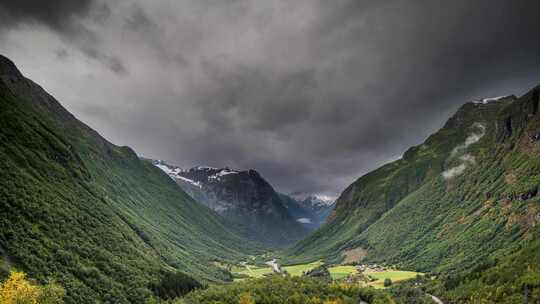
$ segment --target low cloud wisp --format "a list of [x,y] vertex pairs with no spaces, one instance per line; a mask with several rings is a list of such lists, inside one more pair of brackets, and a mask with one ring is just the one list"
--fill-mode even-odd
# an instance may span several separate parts
[[[470,146],[478,142],[486,133],[486,127],[484,124],[476,122],[470,127],[474,129],[467,137],[464,143],[455,147],[452,152],[450,158],[452,158],[461,153],[465,151]],[[443,178],[447,180],[455,177],[462,174],[466,169],[470,165],[474,165],[476,162],[475,157],[467,153],[468,154],[461,155],[458,159],[460,163],[459,165],[450,168],[442,172]]]

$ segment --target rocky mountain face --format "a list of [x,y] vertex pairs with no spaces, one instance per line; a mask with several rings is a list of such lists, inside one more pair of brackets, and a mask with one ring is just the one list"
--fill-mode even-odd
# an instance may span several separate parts
[[165,172],[172,178],[189,194],[196,200],[214,210],[229,219],[244,225],[248,229],[251,239],[273,246],[283,246],[298,240],[307,234],[308,230],[289,213],[280,196],[266,180],[255,170],[240,171],[227,168],[217,168],[200,166],[185,170],[160,160],[154,160],[154,164]]
[[326,224],[313,234],[289,250],[288,254],[291,261],[312,260],[322,258],[333,260],[387,262],[418,270],[451,272],[463,270],[489,259],[500,257],[524,247],[539,236],[540,200],[538,193],[540,182],[540,117],[538,110],[540,86],[519,98],[512,96],[485,99],[466,103],[446,123],[441,129],[429,137],[425,142],[406,151],[401,159],[385,165],[359,178],[341,194]]
[[228,273],[215,265],[217,261],[234,263],[245,258],[247,254],[258,254],[260,248],[245,238],[243,229],[192,199],[165,174],[150,163],[139,159],[131,148],[113,145],[62,107],[60,103],[39,86],[23,76],[9,59],[0,55],[0,190],[0,268],[11,267],[24,271],[33,279],[42,282],[54,280],[67,289],[66,303],[147,303],[152,293],[149,286],[158,281],[166,273],[181,271],[208,281],[223,281],[231,278]]

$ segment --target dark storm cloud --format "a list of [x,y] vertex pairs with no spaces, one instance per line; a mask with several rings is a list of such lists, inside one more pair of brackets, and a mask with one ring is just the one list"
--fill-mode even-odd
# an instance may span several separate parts
[[24,0],[8,1],[0,1],[0,13],[2,16],[2,23],[15,26],[18,22],[36,22],[44,24],[57,30],[66,31],[70,26],[71,18],[85,16],[93,3],[93,0],[62,0],[44,1]]
[[456,108],[467,101],[492,95],[519,94],[540,82],[540,2],[529,0],[430,1],[288,0],[236,0],[226,1],[193,0],[108,2],[111,15],[90,30],[77,20],[99,16],[92,7],[101,7],[100,3],[82,2],[72,8],[64,8],[66,19],[52,16],[30,18],[62,33],[65,19],[69,21],[71,31],[76,23],[91,32],[89,42],[78,44],[99,49],[99,54],[122,54],[121,61],[114,62],[114,57],[93,55],[93,51],[80,47],[90,57],[94,57],[120,73],[125,70],[124,61],[131,71],[119,81],[102,74],[69,83],[75,88],[61,89],[66,76],[57,76],[58,92],[65,95],[73,111],[103,134],[119,144],[129,144],[145,156],[166,159],[183,166],[202,164],[257,169],[281,191],[303,191],[336,194],[361,174],[401,155],[409,146],[418,144],[443,124]]
[[96,22],[102,22],[107,19],[110,14],[109,8],[105,3],[97,4],[95,0],[59,0],[43,1],[21,0],[9,0],[0,2],[0,34],[4,31],[17,27],[23,24],[38,25],[43,25],[58,33],[65,39],[76,46],[86,55],[90,58],[102,63],[115,73],[123,75],[127,72],[126,68],[120,59],[116,56],[101,51],[100,46],[100,40],[97,34],[90,30],[79,21],[83,18],[89,18]]

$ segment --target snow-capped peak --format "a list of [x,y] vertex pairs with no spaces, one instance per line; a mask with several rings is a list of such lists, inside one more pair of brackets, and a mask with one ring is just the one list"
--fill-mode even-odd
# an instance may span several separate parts
[[202,187],[201,183],[184,177],[179,174],[186,171],[184,170],[179,167],[167,164],[167,163],[162,160],[155,160],[151,162],[157,167],[163,171],[171,178],[174,180],[181,180],[185,182],[189,183],[197,187],[202,188]]
[[328,206],[332,205],[335,201],[335,198],[325,195],[316,194],[300,192],[295,192],[288,195],[299,202],[303,202],[308,203],[312,205]]
[[184,170],[176,166],[169,165],[164,162],[160,160],[152,162],[154,165],[169,175],[169,176],[174,177]]

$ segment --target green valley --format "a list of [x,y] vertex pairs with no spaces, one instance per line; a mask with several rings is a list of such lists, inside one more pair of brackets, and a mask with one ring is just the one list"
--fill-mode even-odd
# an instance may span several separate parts
[[[423,129],[423,117],[429,113],[448,117],[450,97],[468,96],[481,88],[476,82],[456,93],[404,117],[399,116],[405,108],[388,109],[377,101],[401,99],[411,89],[430,85],[411,78],[409,66],[404,87],[373,90],[371,99],[343,86],[344,78],[319,90],[321,78],[326,84],[343,72],[335,57],[323,70],[309,69],[278,80],[233,62],[222,65],[203,58],[197,64],[177,54],[162,56],[185,69],[201,68],[183,77],[167,70],[167,76],[147,79],[142,67],[156,62],[140,62],[141,67],[129,72],[116,57],[92,48],[79,46],[82,55],[106,65],[117,78],[109,84],[124,90],[121,109],[140,120],[142,134],[121,125],[102,105],[89,104],[90,96],[70,96],[85,106],[72,106],[81,117],[99,117],[108,127],[121,129],[107,134],[117,139],[127,133],[126,141],[141,151],[169,156],[177,163],[140,155],[128,146],[116,146],[73,115],[43,88],[24,76],[10,59],[0,55],[0,304],[307,304],[415,304],[540,303],[540,86],[530,88],[531,79],[527,78],[527,93],[474,100],[462,104],[444,124],[435,118],[425,122],[441,129]],[[47,22],[47,28],[56,29],[71,23],[76,11],[60,21],[41,17],[29,17],[0,2],[1,24],[29,19],[31,25]],[[158,28],[134,3],[129,16],[121,19],[127,28],[142,23],[136,34],[157,33]],[[406,107],[413,107],[426,98],[439,98],[441,87],[450,81],[439,81],[420,95],[411,92]],[[81,45],[100,40],[65,38],[74,33],[92,36],[84,21],[75,31],[60,32],[63,40]],[[65,48],[55,50],[56,60],[67,66],[77,57]],[[118,13],[104,9],[87,18],[100,22]],[[161,46],[167,39],[145,39],[146,44],[157,46],[160,55],[170,50]],[[81,70],[82,78],[103,90],[92,71]],[[164,106],[137,105],[140,95]],[[437,56],[429,59],[432,65],[453,63]],[[409,127],[419,134],[413,135],[388,130]],[[257,30],[268,18],[257,10]],[[272,72],[280,73],[294,65],[287,61]],[[260,104],[241,104],[245,99],[251,101],[266,93]],[[367,93],[377,86],[368,82],[361,86]],[[239,37],[265,37],[257,31]],[[508,87],[497,82],[488,92]],[[229,62],[229,54],[219,54],[220,61]],[[162,86],[175,88],[170,93],[161,93]],[[280,109],[265,108],[275,100]],[[19,29],[35,35],[31,26]],[[135,94],[122,86],[137,86]],[[309,43],[310,56],[319,57]],[[227,71],[238,69],[244,78]],[[350,183],[337,197],[344,181]],[[396,146],[405,153],[396,158]],[[350,66],[369,68],[371,63]],[[195,164],[206,161],[216,167]],[[351,90],[351,97],[340,94]],[[366,79],[378,74],[370,71]],[[422,142],[405,150],[413,142]],[[183,108],[173,111],[177,103]]]
[[410,1],[342,0],[112,1],[98,0],[0,0],[0,304],[540,304],[540,0]]
[[[355,282],[360,286],[366,287],[371,286],[377,288],[384,288],[384,280],[389,279],[394,283],[413,279],[424,274],[418,272],[398,270],[392,267],[384,267],[364,265],[327,265],[320,261],[310,263],[278,266],[279,273],[269,265],[255,265],[243,262],[238,266],[231,267],[231,271],[236,281],[244,281],[248,279],[259,279],[276,275],[292,277],[310,276],[310,272],[314,270],[322,267],[328,270],[329,280],[336,282]],[[367,268],[360,271],[359,268]]]

